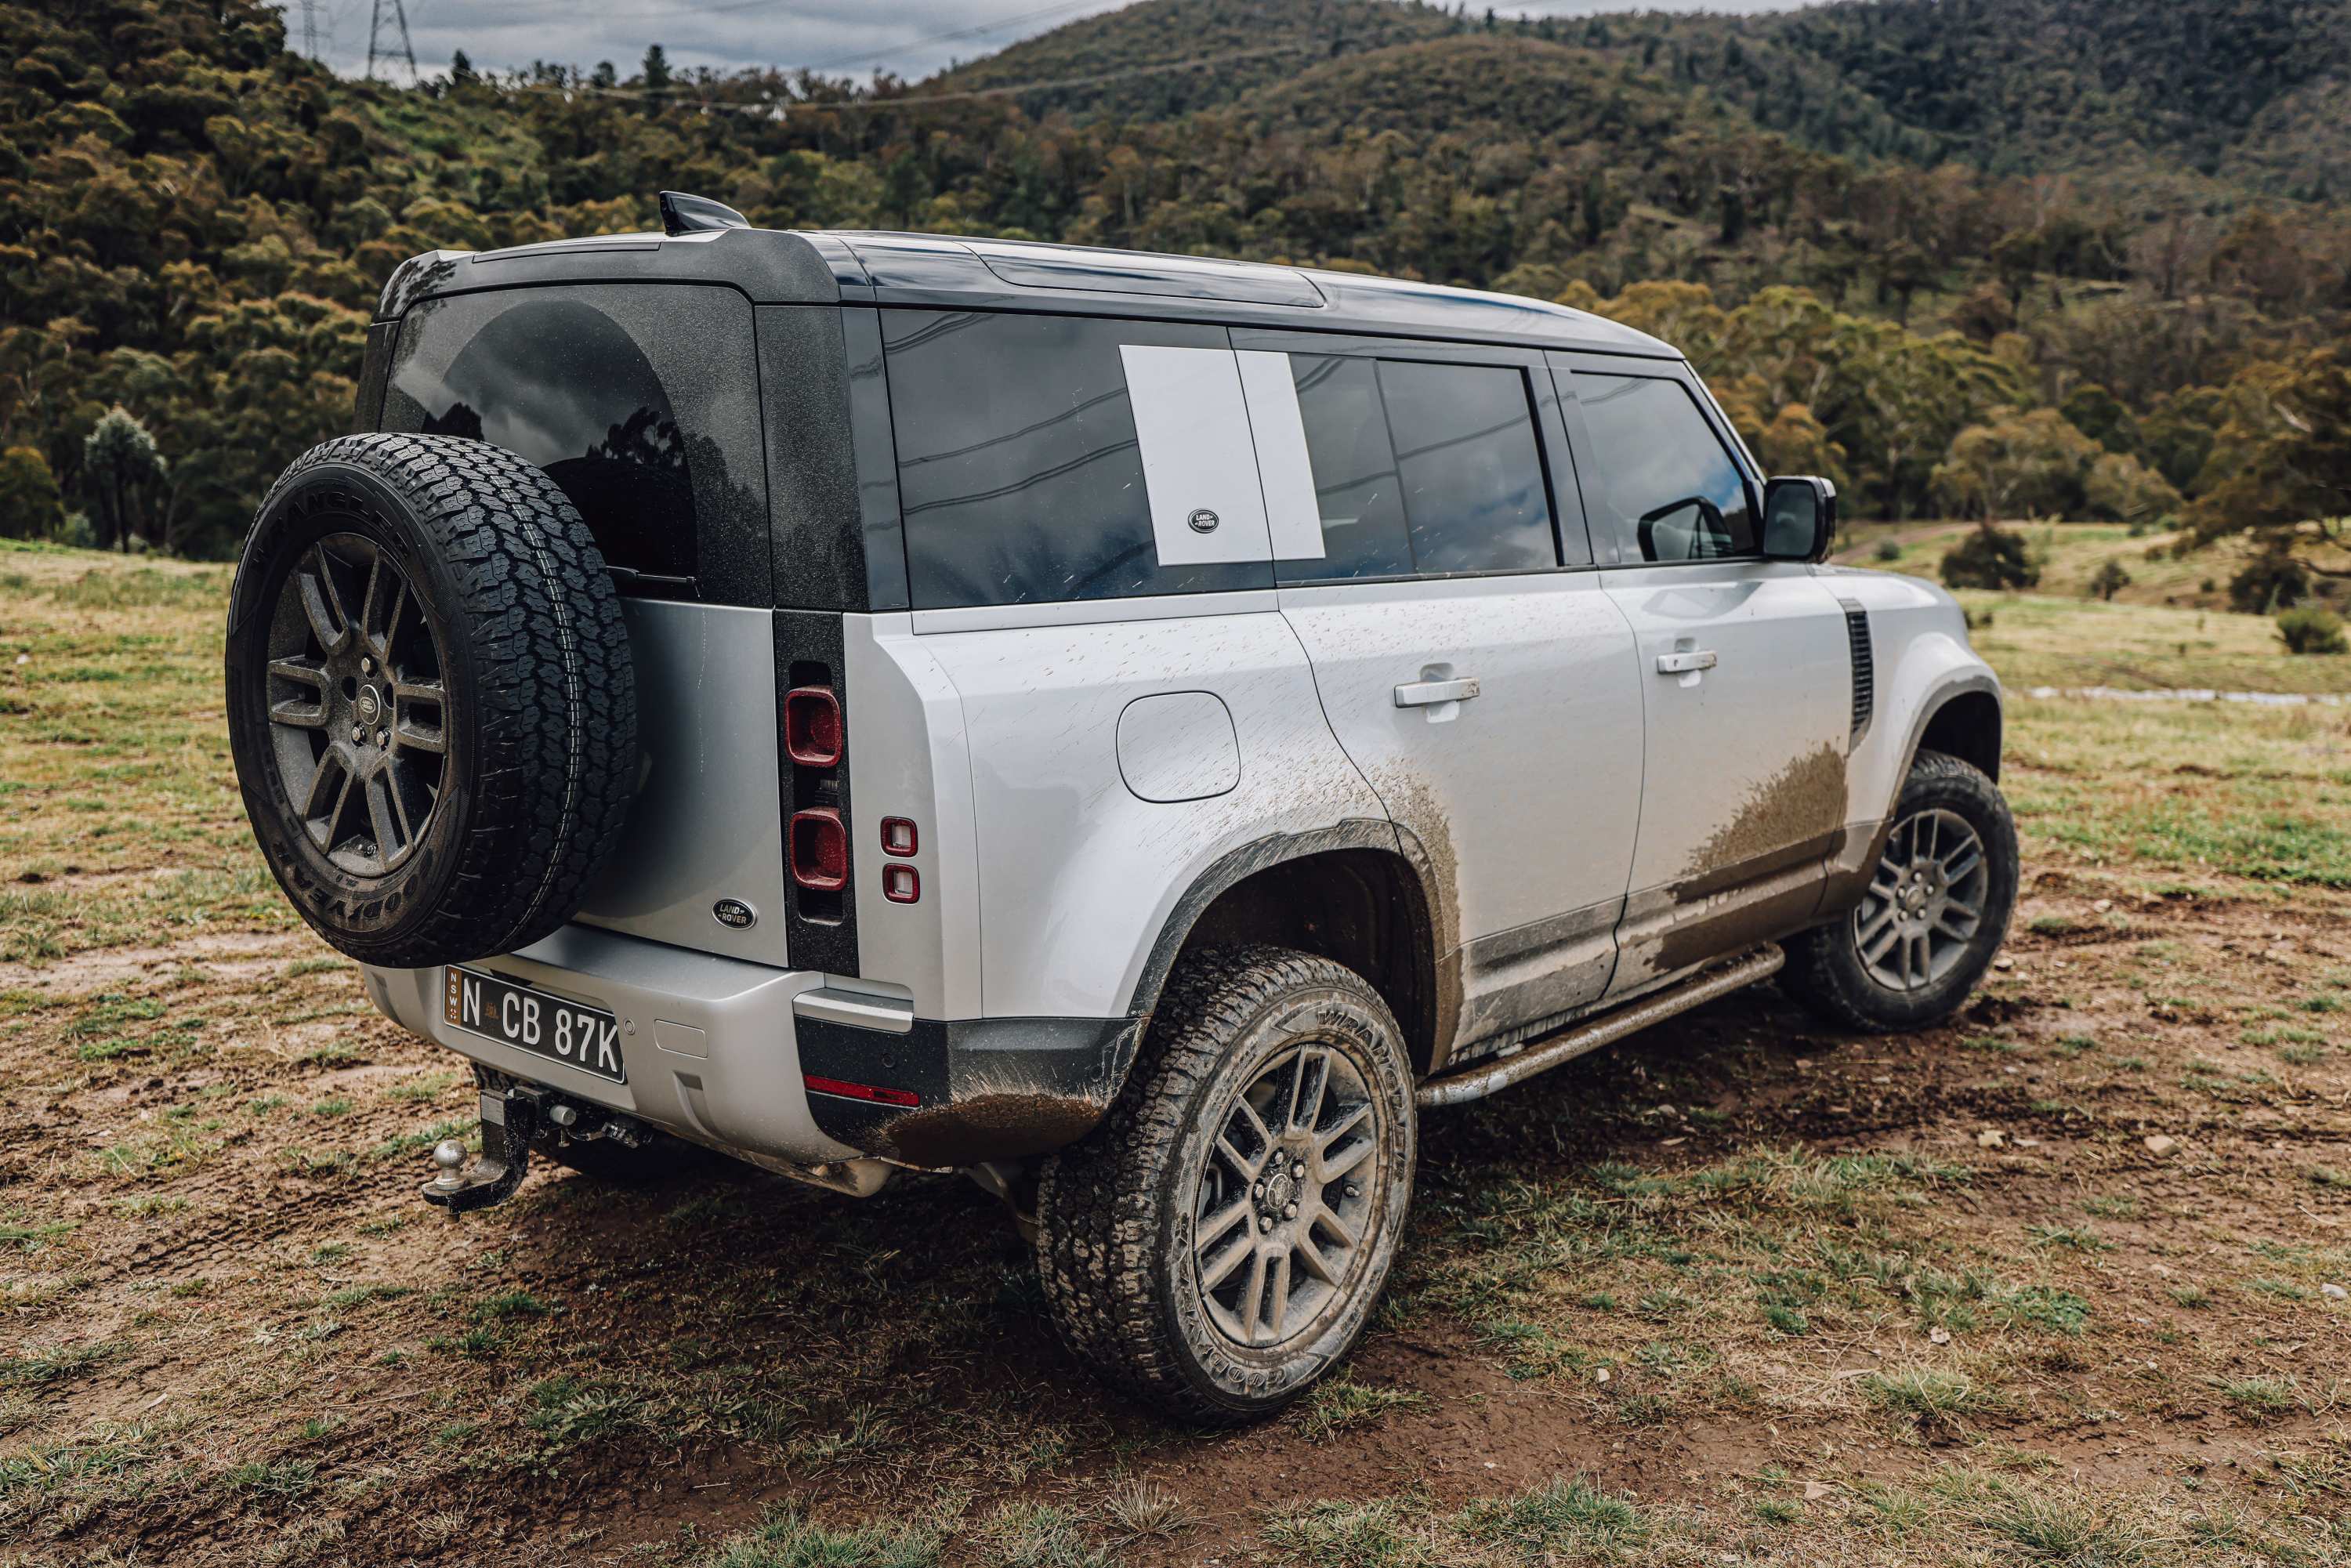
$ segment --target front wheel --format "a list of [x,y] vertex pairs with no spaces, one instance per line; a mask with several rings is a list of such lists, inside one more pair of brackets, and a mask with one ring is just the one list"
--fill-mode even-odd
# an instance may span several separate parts
[[2019,886],[2019,852],[2012,816],[1996,785],[1974,766],[1945,753],[1920,751],[1906,781],[1867,892],[1851,912],[1790,942],[1785,983],[1806,1004],[1835,1024],[1876,1032],[1909,1030],[1938,1024],[1958,1009],[1980,978],[2004,939]]
[[1259,946],[1202,953],[1171,977],[1142,1057],[1105,1124],[1045,1164],[1039,1186],[1039,1260],[1048,1302],[1065,1343],[1098,1373],[1177,1417],[1205,1425],[1235,1425],[1268,1416],[1298,1396],[1346,1354],[1363,1333],[1398,1247],[1411,1195],[1416,1134],[1410,1067],[1401,1032],[1386,1004],[1362,977],[1329,960],[1285,949]]

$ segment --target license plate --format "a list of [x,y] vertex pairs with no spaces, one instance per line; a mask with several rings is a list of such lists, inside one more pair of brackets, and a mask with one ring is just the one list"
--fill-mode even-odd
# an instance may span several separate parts
[[627,1082],[619,1049],[618,1022],[611,1012],[578,1004],[496,976],[452,966],[444,969],[444,1019],[455,1028],[575,1067],[616,1082]]

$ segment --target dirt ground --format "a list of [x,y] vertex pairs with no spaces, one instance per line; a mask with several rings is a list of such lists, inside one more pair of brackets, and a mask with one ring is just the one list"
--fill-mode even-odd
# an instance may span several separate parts
[[[365,1006],[354,971],[292,921],[246,842],[218,727],[218,572],[23,550],[0,555],[0,1563],[922,1564],[2065,1563],[2351,1563],[2351,710],[2019,700],[2004,776],[2027,845],[2026,892],[2001,967],[1950,1028],[1891,1040],[1826,1032],[1769,988],[1718,1003],[1479,1105],[1427,1116],[1413,1234],[1378,1324],[1336,1383],[1260,1430],[1208,1437],[1172,1428],[1092,1385],[1051,1337],[1027,1254],[993,1201],[959,1179],[913,1176],[862,1205],[717,1163],[619,1188],[542,1166],[512,1205],[453,1223],[415,1198],[432,1142],[472,1130],[469,1081]],[[1995,601],[2019,667],[2064,652],[2066,601]],[[2209,649],[2153,633],[2133,662],[2154,685],[2195,659],[2255,660],[2258,637],[2231,623]],[[2264,689],[2345,690],[2351,661],[2270,658]],[[2074,652],[2105,643],[2105,607],[2085,607]]]

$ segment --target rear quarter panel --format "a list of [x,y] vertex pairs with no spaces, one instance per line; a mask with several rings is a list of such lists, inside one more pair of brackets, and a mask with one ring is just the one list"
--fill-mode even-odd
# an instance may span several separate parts
[[[1301,832],[1353,819],[1386,821],[1378,800],[1339,747],[1322,714],[1303,649],[1268,593],[915,612],[914,630],[959,695],[969,756],[979,915],[980,986],[987,1017],[1115,1017],[1126,1012],[1155,941],[1194,880],[1226,852],[1276,833]],[[1212,693],[1229,712],[1238,752],[1238,776],[1214,795],[1185,800],[1142,800],[1121,772],[1121,717],[1139,697],[1181,693]],[[1229,775],[1208,768],[1202,788],[1224,787]]]

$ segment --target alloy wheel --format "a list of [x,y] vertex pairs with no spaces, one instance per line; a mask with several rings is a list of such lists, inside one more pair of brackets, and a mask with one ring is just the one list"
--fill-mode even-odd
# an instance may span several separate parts
[[408,862],[423,841],[442,794],[447,763],[449,726],[442,645],[406,574],[372,539],[349,532],[323,537],[302,554],[282,587],[273,614],[266,675],[271,741],[280,779],[313,846],[340,869],[366,879],[383,877]]

